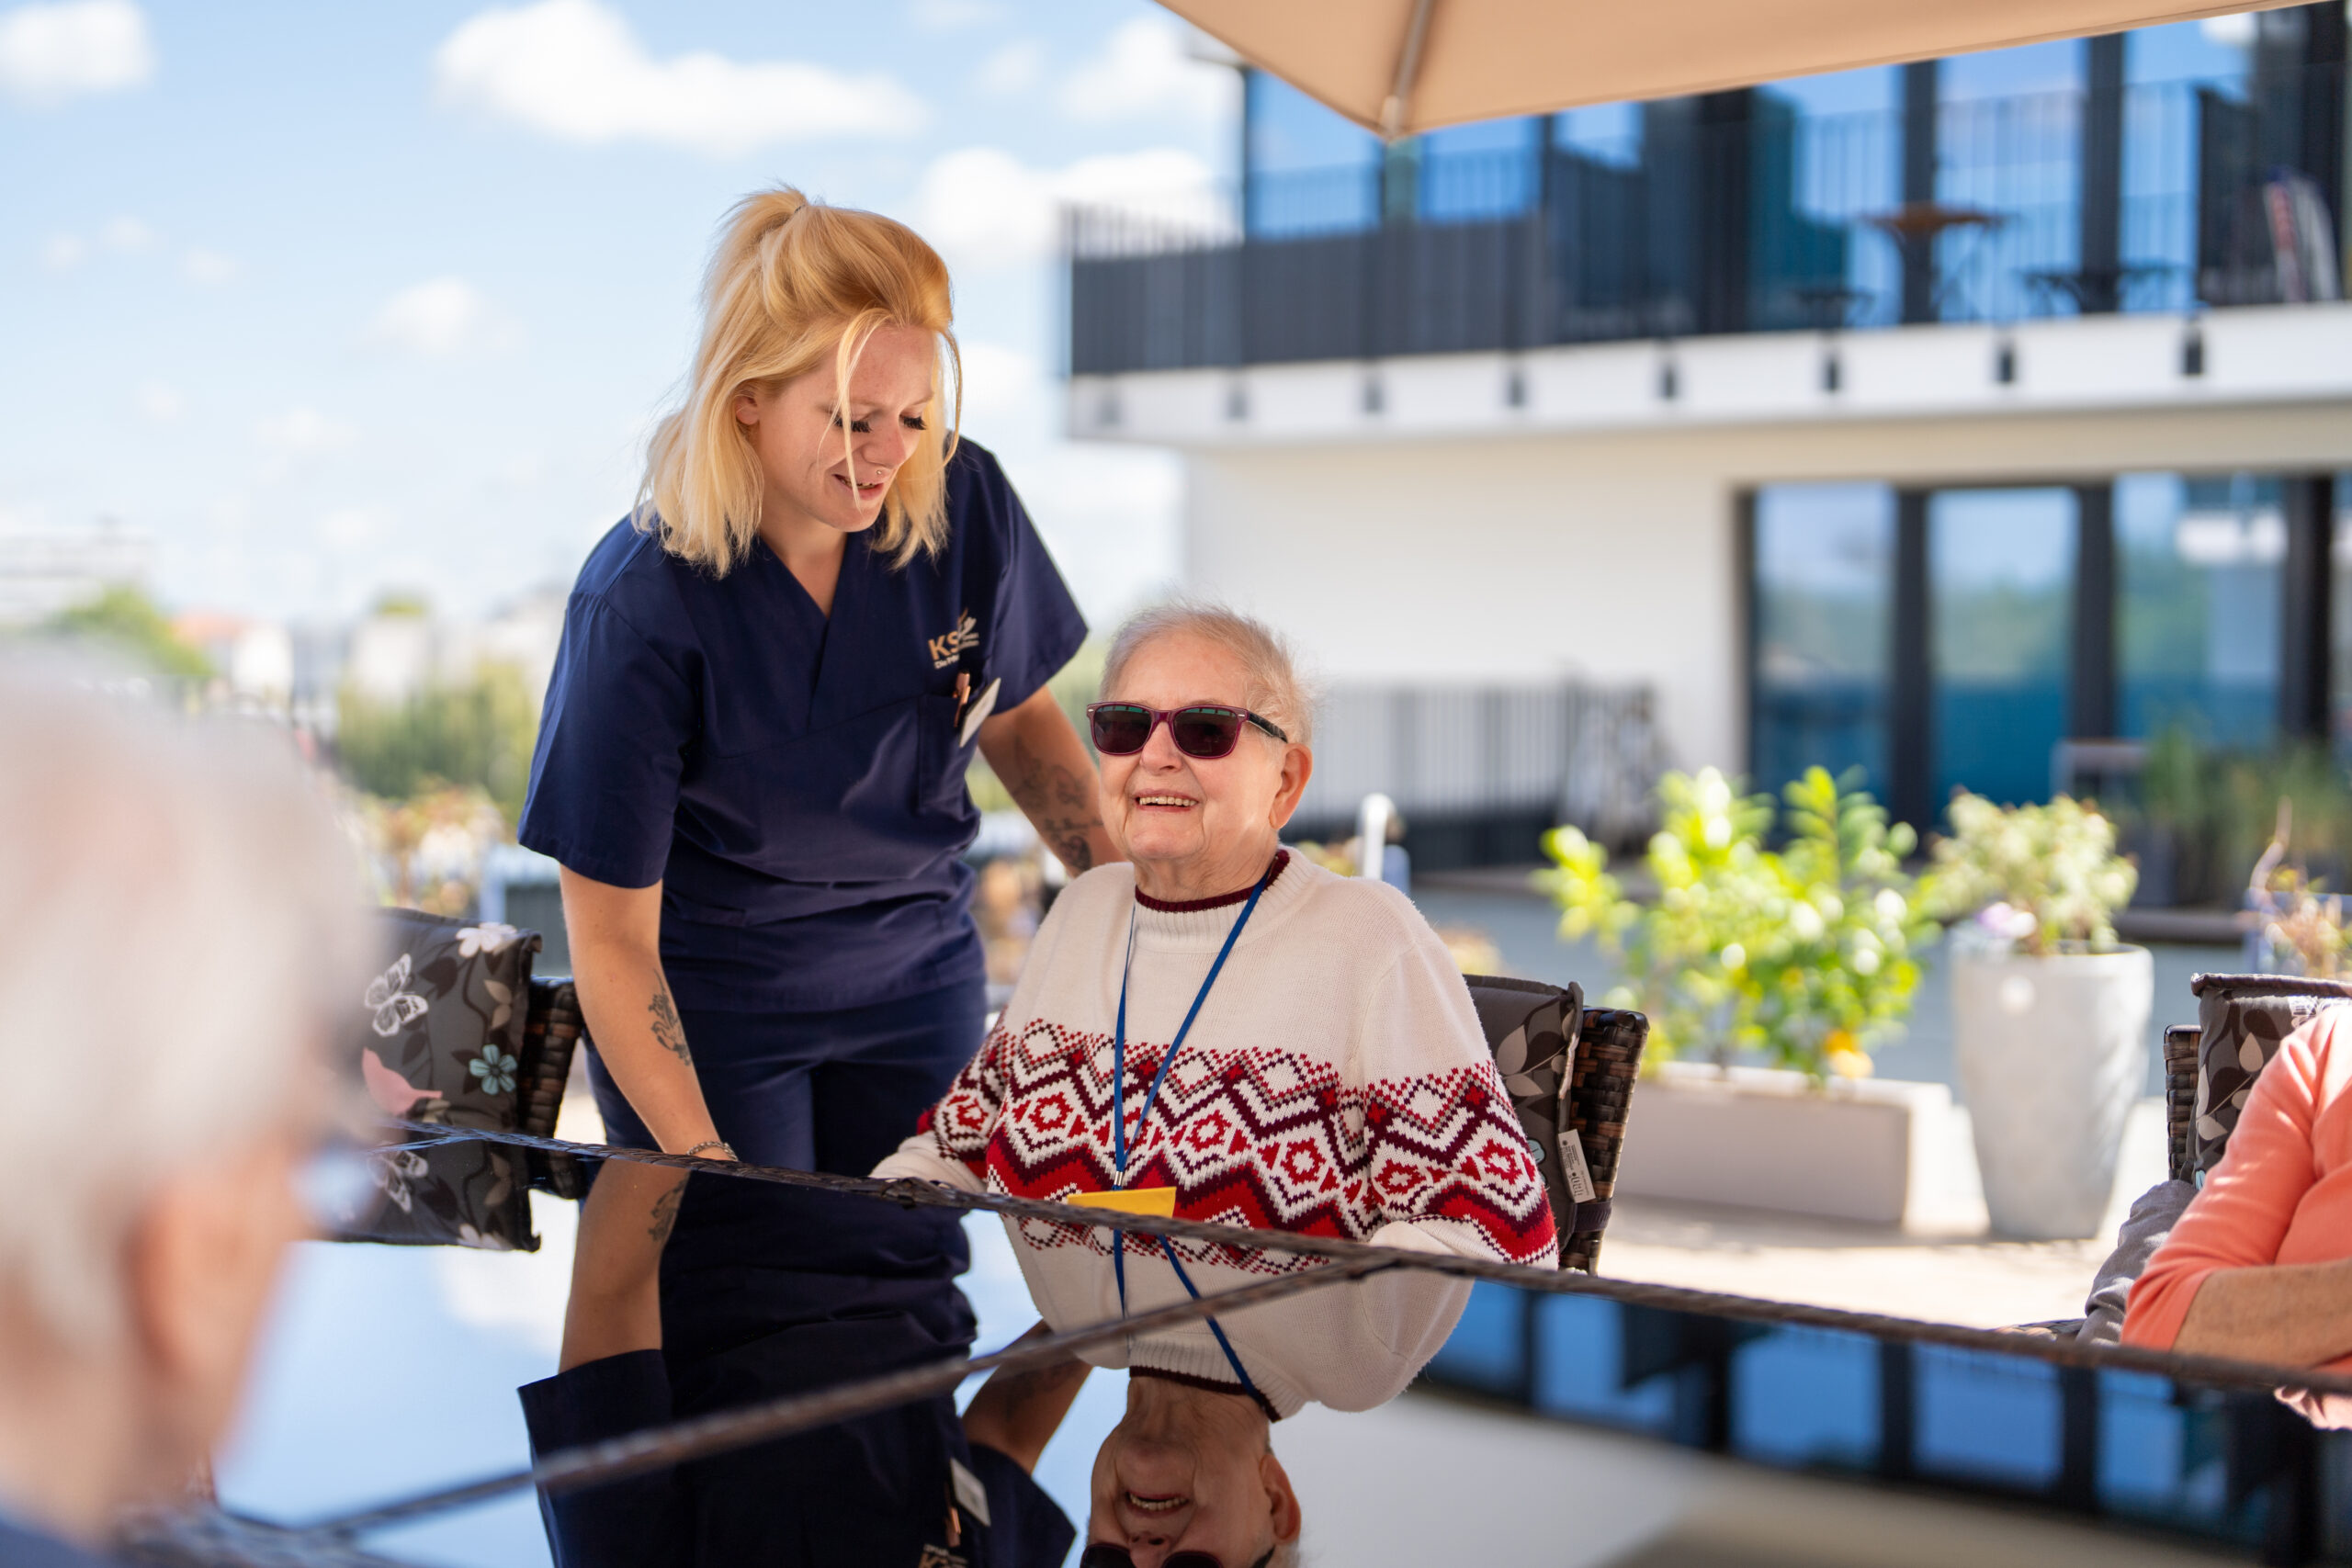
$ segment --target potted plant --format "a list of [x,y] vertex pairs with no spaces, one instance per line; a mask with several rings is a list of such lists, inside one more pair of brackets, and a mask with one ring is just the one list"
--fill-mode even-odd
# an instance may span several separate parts
[[2143,1081],[2154,974],[2148,952],[2116,942],[2111,917],[2132,896],[2136,869],[2116,853],[2114,826],[2094,807],[2062,795],[2046,805],[2006,808],[1962,791],[1949,807],[1951,834],[1937,842],[1922,897],[1931,913],[1963,919],[1950,950],[1956,1054],[1993,1229],[2003,1235],[2040,1240],[2096,1235],[2109,1200],[2125,1117]]
[[1936,929],[1918,908],[1903,862],[1915,841],[1865,795],[1815,768],[1786,789],[1782,848],[1765,844],[1775,816],[1770,796],[1744,794],[1720,771],[1668,774],[1659,786],[1663,823],[1645,857],[1658,894],[1648,906],[1626,900],[1603,852],[1573,828],[1555,829],[1546,842],[1555,866],[1540,875],[1563,909],[1563,938],[1594,935],[1625,964],[1625,980],[1604,1001],[1642,1010],[1653,1020],[1637,1134],[1630,1139],[1616,1190],[1896,1224],[1911,1212],[1917,1143],[1950,1103],[1943,1086],[1871,1082],[1869,1052],[1905,1016],[1919,976],[1914,952]]

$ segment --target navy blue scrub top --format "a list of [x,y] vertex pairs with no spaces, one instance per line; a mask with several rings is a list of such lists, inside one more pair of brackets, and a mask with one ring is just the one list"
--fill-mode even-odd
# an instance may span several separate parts
[[982,949],[968,912],[973,874],[960,860],[978,824],[964,779],[971,750],[955,733],[956,678],[967,674],[973,694],[1001,679],[995,712],[1008,712],[1040,688],[1079,649],[1087,628],[1060,576],[992,455],[965,440],[947,467],[948,538],[941,554],[896,569],[861,539],[847,547],[830,618],[767,546],[757,541],[724,579],[681,560],[624,518],[594,549],[573,590],[544,711],[519,840],[585,877],[627,888],[663,884],[662,958],[681,1009],[825,1010],[869,1005],[968,980],[983,973]]

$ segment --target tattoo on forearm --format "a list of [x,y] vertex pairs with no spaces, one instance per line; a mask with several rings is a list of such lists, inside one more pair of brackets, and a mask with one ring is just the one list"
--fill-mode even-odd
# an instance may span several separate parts
[[1056,1401],[1066,1407],[1074,1396],[1074,1386],[1083,1382],[1091,1370],[1085,1362],[1074,1360],[1067,1363],[1007,1374],[990,1381],[1007,1425],[1018,1425],[1039,1404]]
[[692,1059],[681,1021],[669,994],[664,987],[654,993],[650,1003],[650,1027],[656,1042],[687,1066],[692,1066]]
[[1082,778],[1065,765],[1048,762],[1017,737],[1013,740],[1011,775],[1002,781],[1017,805],[1023,809],[1056,857],[1074,874],[1091,869],[1094,861],[1088,833],[1102,827],[1091,780]]
[[665,1244],[674,1226],[682,1202],[685,1182],[681,1180],[657,1199],[651,1211],[648,1236],[658,1246]]

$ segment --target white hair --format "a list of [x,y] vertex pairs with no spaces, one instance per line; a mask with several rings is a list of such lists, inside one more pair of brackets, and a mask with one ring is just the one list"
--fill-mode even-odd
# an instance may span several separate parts
[[1228,651],[1244,666],[1246,705],[1282,728],[1292,742],[1311,746],[1314,714],[1314,694],[1298,671],[1296,659],[1286,638],[1264,623],[1211,601],[1179,599],[1138,612],[1121,625],[1105,657],[1100,692],[1107,698],[1129,662],[1146,646],[1171,636],[1191,635]]
[[258,723],[184,719],[84,684],[0,667],[0,1079],[15,1110],[0,1140],[0,1289],[66,1344],[104,1344],[123,1331],[125,1246],[143,1204],[170,1175],[287,1123],[333,1019],[356,1008],[368,954],[355,852],[285,734]]

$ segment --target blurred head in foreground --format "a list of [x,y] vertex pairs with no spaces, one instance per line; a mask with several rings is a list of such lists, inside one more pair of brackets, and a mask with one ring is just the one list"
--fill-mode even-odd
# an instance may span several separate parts
[[310,1229],[296,1187],[329,1111],[320,1048],[334,1013],[356,1003],[365,976],[361,895],[350,852],[285,735],[262,728],[191,722],[0,665],[0,1078],[8,1112],[0,1122],[0,1516],[71,1539],[98,1540],[121,1506],[177,1493],[226,1427],[285,1246]]

